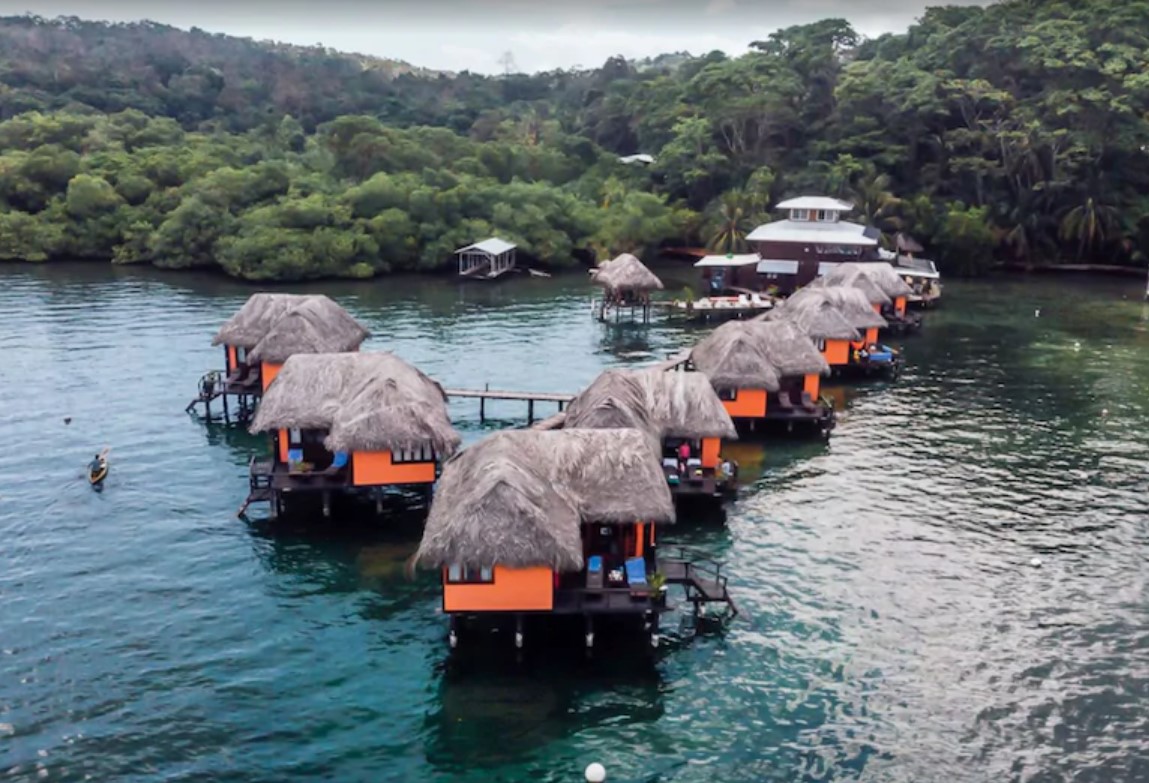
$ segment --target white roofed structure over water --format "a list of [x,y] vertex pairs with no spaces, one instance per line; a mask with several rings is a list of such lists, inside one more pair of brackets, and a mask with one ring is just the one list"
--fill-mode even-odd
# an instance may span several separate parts
[[497,237],[493,237],[455,250],[459,260],[459,276],[481,279],[495,279],[515,267],[517,245]]

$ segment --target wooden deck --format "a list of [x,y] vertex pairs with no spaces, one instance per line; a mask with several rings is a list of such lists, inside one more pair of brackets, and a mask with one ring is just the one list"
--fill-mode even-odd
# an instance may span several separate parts
[[693,604],[697,612],[702,604],[723,603],[732,615],[738,615],[738,610],[728,590],[727,579],[721,573],[721,564],[706,559],[696,560],[689,557],[683,549],[679,557],[659,557],[659,570],[665,575],[667,584],[681,585],[685,588],[687,600]]
[[[198,409],[202,406],[202,416],[207,422],[219,421],[245,423],[253,417],[256,404],[262,393],[262,386],[259,378],[247,376],[240,380],[236,374],[226,377],[217,371],[208,371],[200,380],[198,385],[199,393],[185,408],[185,413],[198,413]],[[222,400],[222,417],[212,412],[212,403],[217,400]],[[229,398],[235,398],[235,402],[229,405]]]
[[339,473],[330,474],[322,471],[308,472],[290,472],[287,465],[276,462],[269,458],[254,459],[249,467],[252,479],[264,479],[259,482],[261,488],[279,492],[336,490],[345,488],[351,485],[350,471],[346,469]]
[[559,614],[643,614],[661,609],[650,594],[632,593],[630,589],[625,587],[596,589],[564,588],[557,589],[554,594],[552,613]]
[[731,480],[720,480],[712,471],[708,471],[701,477],[682,479],[677,483],[669,483],[670,476],[678,475],[676,470],[663,466],[664,473],[667,477],[672,496],[676,498],[713,498],[718,499],[732,496],[736,494],[736,484]]

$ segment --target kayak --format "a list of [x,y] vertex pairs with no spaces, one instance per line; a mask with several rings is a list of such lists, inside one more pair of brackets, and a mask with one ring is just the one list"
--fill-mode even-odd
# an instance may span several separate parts
[[92,486],[100,486],[108,474],[108,463],[106,459],[101,459],[95,468],[89,468],[89,481]]

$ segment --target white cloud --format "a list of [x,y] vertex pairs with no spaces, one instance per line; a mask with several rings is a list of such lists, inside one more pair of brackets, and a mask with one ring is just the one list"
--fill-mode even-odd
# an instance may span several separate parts
[[[638,59],[676,50],[701,54],[717,48],[735,56],[745,51],[750,40],[760,40],[776,29],[832,16],[847,17],[859,32],[869,36],[902,30],[936,0],[737,0],[583,0],[560,4],[531,0],[392,0],[372,5],[363,0],[279,0],[270,14],[267,0],[100,0],[0,0],[0,14],[32,12],[45,16],[70,15],[127,22],[144,18],[185,28],[197,26],[210,31],[308,45],[320,43],[331,48],[404,60],[418,66],[445,70],[499,73],[499,57],[509,49],[522,72],[599,65],[614,54]],[[967,5],[977,0],[950,0]]]

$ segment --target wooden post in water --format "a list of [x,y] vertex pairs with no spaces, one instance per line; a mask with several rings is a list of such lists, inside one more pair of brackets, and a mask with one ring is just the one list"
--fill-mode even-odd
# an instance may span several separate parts
[[533,424],[534,420],[534,399],[528,399],[528,425]]

